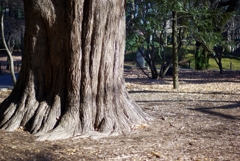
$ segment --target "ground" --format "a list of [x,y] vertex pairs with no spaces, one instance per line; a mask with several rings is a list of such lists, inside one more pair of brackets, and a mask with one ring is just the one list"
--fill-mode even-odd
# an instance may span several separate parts
[[[71,161],[80,160],[184,160],[240,160],[240,100],[239,96],[240,92],[240,71],[227,71],[221,76],[218,71],[203,71],[199,72],[192,70],[180,70],[180,87],[177,91],[172,89],[172,80],[169,76],[164,79],[154,80],[149,80],[142,75],[141,71],[135,70],[125,70],[126,84],[128,90],[131,96],[143,109],[146,112],[154,118],[152,122],[133,128],[131,134],[119,135],[121,136],[97,139],[91,138],[73,138],[68,140],[37,142],[34,137],[27,132],[19,130],[12,132],[7,132],[0,130],[0,160],[22,160],[33,161],[67,160]],[[0,102],[8,95],[9,90],[1,90]]]

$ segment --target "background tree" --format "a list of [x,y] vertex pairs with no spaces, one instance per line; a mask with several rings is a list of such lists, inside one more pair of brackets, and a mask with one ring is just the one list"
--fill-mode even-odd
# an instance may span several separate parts
[[[138,1],[138,3],[135,3],[137,10],[135,14],[134,21],[131,19],[134,25],[129,26],[128,39],[129,46],[138,50],[146,61],[151,71],[151,77],[149,76],[147,77],[154,79],[158,78],[159,76],[162,78],[164,77],[171,64],[173,64],[173,72],[172,72],[174,88],[178,88],[178,56],[182,43],[184,31],[182,28],[178,28],[179,22],[180,22],[177,16],[178,11],[183,12],[184,4],[188,1],[177,1],[173,0],[169,1],[164,0],[160,1],[148,0]],[[172,29],[172,52],[172,56],[167,61],[165,58],[165,54],[164,49],[167,43],[166,41],[167,37],[166,33],[167,27],[167,23],[172,22],[171,26],[168,24]],[[157,70],[156,64],[158,59],[162,59],[162,63],[159,73]],[[180,19],[184,22],[183,18]]]
[[23,2],[20,0],[14,0],[9,3],[9,1],[2,0],[1,3],[1,30],[2,40],[4,47],[7,52],[8,56],[8,62],[7,69],[9,69],[9,63],[10,65],[10,71],[14,86],[16,83],[16,77],[14,73],[14,62],[12,54],[16,45],[19,47],[22,42],[21,41],[22,30],[24,26],[23,11]]
[[[134,9],[135,13],[133,17],[129,15],[129,22],[127,28],[127,50],[135,52],[137,51],[141,53],[151,71],[151,76],[149,76],[145,73],[149,78],[154,79],[158,78],[159,76],[163,78],[166,72],[172,63],[172,58],[167,58],[166,60],[165,54],[165,50],[167,43],[167,32],[170,28],[169,23],[171,19],[171,10],[169,6],[173,6],[173,2],[171,3],[167,1],[161,1],[161,2],[153,0],[146,0],[142,1],[138,0],[140,1],[135,1],[134,5],[135,5]],[[160,63],[162,64],[162,68],[158,72],[156,65]],[[129,5],[129,14],[131,12],[132,1]],[[166,66],[166,68],[163,67]]]
[[[149,78],[154,79],[158,78],[158,72],[156,66],[157,59],[159,59],[159,50],[160,46],[158,36],[159,38],[159,32],[161,31],[161,27],[159,22],[163,22],[160,19],[163,17],[157,16],[162,12],[160,9],[157,3],[153,1],[149,0],[136,0],[134,3],[130,2],[128,3],[130,14],[126,17],[130,17],[126,20],[129,20],[127,24],[127,50],[134,52],[139,51],[144,58],[147,64],[151,71],[151,76],[149,76],[145,73]],[[136,5],[133,7],[131,6]]]
[[[190,31],[196,41],[195,64],[196,64],[195,69],[200,70],[208,68],[208,61],[210,56],[213,56],[220,69],[220,73],[222,73],[222,65],[221,60],[224,49],[230,44],[231,44],[223,34],[226,25],[232,17],[234,12],[237,8],[239,1],[230,0],[224,1],[217,1],[215,0],[209,1],[201,1],[201,5],[198,3],[193,3],[191,11],[191,23],[189,26]],[[226,44],[223,46],[221,45]]]
[[134,125],[140,124],[147,121],[149,117],[129,96],[125,88],[123,74],[123,65],[125,46],[125,2],[121,0],[112,0],[108,1],[102,0],[91,1],[85,0],[74,1],[68,0],[62,1],[56,0],[44,1],[38,0],[34,1],[30,0],[24,0],[24,4],[26,27],[24,47],[24,54],[22,60],[22,66],[17,83],[9,97],[0,105],[0,128],[12,131],[22,126],[32,133],[40,136],[39,140],[46,140],[62,139],[80,135],[96,135],[100,133],[108,135],[113,135],[130,131]]
[[214,24],[215,22],[214,31],[216,32],[220,32],[223,37],[221,42],[219,42],[214,46],[213,51],[213,57],[219,67],[220,73],[221,74],[223,73],[222,60],[223,53],[228,50],[229,45],[232,46],[231,44],[232,44],[230,40],[229,42],[227,35],[225,34],[224,36],[224,33],[228,32],[231,28],[226,27],[228,26],[227,24],[231,22],[231,18],[232,19],[235,17],[236,13],[235,11],[237,11],[239,4],[240,1],[238,0],[227,0],[229,1],[225,1],[215,2],[215,4],[213,0],[211,3],[211,9],[219,11],[220,14],[221,12],[221,16],[215,16],[213,19]]
[[238,8],[235,13],[234,11],[234,16],[229,20],[227,24],[224,28],[224,30],[223,34],[227,41],[231,41],[234,43],[227,46],[227,52],[236,56],[239,56],[239,50],[238,50],[240,46],[240,40],[239,42],[240,36],[239,37],[240,33],[240,6],[238,6]]

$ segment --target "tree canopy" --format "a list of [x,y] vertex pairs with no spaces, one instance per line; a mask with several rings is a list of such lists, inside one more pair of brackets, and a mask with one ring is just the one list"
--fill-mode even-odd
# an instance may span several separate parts
[[[224,45],[223,49],[233,44],[224,36],[224,32],[226,32],[226,26],[235,14],[239,4],[239,1],[231,0],[222,1],[212,0],[194,0],[196,1],[188,0],[183,0],[179,1],[173,0],[169,1],[163,0],[137,0],[133,1],[129,1],[127,11],[128,11],[127,26],[127,49],[134,51],[141,47],[145,48],[143,55],[152,72],[152,78],[157,78],[157,74],[156,67],[151,67],[156,65],[156,61],[162,60],[165,63],[164,55],[162,55],[166,46],[163,45],[168,41],[166,32],[171,33],[171,11],[176,11],[178,14],[178,36],[177,40],[178,44],[178,55],[182,45],[183,41],[196,42],[196,51],[195,56],[196,64],[195,69],[200,70],[208,68],[208,60],[210,56],[217,58],[216,55],[218,55],[214,49],[215,47]],[[216,60],[219,65],[222,63]],[[160,76],[164,72],[160,71]],[[167,58],[168,59],[171,63],[171,58]],[[157,57],[161,58],[156,59]]]

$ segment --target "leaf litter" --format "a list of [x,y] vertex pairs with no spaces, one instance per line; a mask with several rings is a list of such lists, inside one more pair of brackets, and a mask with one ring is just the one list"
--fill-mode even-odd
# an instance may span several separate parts
[[[147,79],[144,75],[140,75],[138,70],[126,70],[125,73],[127,90],[129,91],[130,95],[144,111],[154,117],[153,121],[146,125],[140,125],[133,128],[132,133],[118,136],[98,139],[87,138],[62,140],[49,142],[49,141],[40,142],[35,141],[35,137],[25,131],[19,130],[12,132],[0,131],[0,160],[72,160],[168,160],[239,160],[240,156],[240,71],[228,71],[221,75],[216,71],[204,71],[180,70],[179,75],[180,88],[177,90],[172,89],[172,79],[169,75],[165,79],[153,80]],[[10,92],[0,90],[0,101],[7,97]]]

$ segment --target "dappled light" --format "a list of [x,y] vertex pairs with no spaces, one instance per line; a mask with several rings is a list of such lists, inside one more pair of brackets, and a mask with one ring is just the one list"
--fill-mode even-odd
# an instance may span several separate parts
[[231,160],[238,161],[240,157],[240,28],[240,0],[180,0],[99,0],[95,1],[81,0],[0,0],[1,27],[0,60],[0,160],[14,161],[23,160],[49,161],[106,160],[162,160],[166,161],[177,160],[196,161],[200,160],[213,161]]
[[[26,132],[19,129],[13,132],[8,132],[0,131],[0,143],[5,150],[0,154],[0,159],[11,158],[14,160],[29,160],[33,159],[44,160],[78,160],[79,158],[89,160],[122,160],[126,159],[147,160],[155,159],[170,160],[179,160],[183,159],[188,160],[220,160],[224,158],[226,160],[233,160],[239,157],[239,152],[240,126],[239,122],[240,116],[240,101],[239,97],[240,91],[238,73],[232,73],[218,81],[209,80],[209,75],[214,75],[214,71],[202,72],[186,71],[180,71],[180,88],[177,90],[172,89],[171,78],[167,77],[163,80],[151,80],[142,78],[132,79],[137,76],[138,71],[125,71],[126,85],[130,95],[144,111],[156,119],[149,124],[143,124],[133,128],[129,135],[122,135],[106,138],[86,138],[76,137],[71,139],[52,142],[47,141],[40,144],[36,141],[34,141],[35,137]],[[9,94],[9,90],[1,91],[0,97],[4,98]],[[195,78],[203,83],[196,84]],[[229,78],[233,82],[228,82]]]

